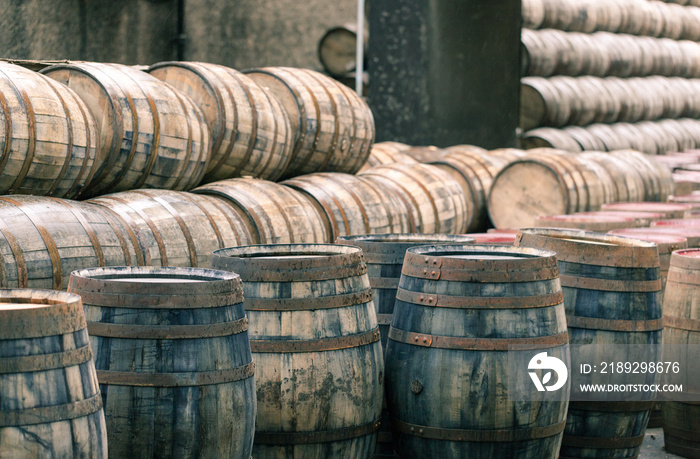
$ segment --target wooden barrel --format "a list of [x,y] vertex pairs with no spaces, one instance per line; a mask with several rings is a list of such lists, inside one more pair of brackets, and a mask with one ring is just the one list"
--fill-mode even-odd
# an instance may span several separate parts
[[84,101],[97,122],[98,146],[94,178],[85,193],[91,195],[140,188],[188,189],[196,185],[204,173],[210,154],[209,133],[201,112],[190,98],[146,73],[124,65],[81,62],[51,66],[41,71],[46,75],[66,85],[77,93]]
[[[571,344],[660,344],[662,327],[660,262],[657,246],[653,243],[628,238],[575,230],[527,229],[517,235],[516,246],[555,251],[558,260],[567,321]],[[653,402],[570,402],[560,457],[636,457],[640,450]],[[572,368],[577,368],[579,362],[572,359]]]
[[245,75],[233,69],[216,64],[193,62],[165,62],[150,66],[149,73],[192,98],[201,110],[208,127],[212,143],[211,158],[203,178],[204,183],[242,176],[252,176],[274,181],[281,177],[291,158],[293,143],[293,135],[288,116],[277,99]]
[[527,150],[537,148],[554,148],[573,152],[582,151],[582,146],[565,131],[558,129],[545,127],[530,130],[522,134],[520,141],[521,147]]
[[0,129],[0,188],[0,194],[30,194],[72,198],[79,195],[92,178],[94,172],[97,138],[95,121],[82,100],[70,89],[48,78],[19,66],[0,62],[0,101],[4,121]]
[[429,163],[439,159],[445,154],[446,154],[446,150],[430,145],[432,146],[413,146],[403,151],[406,155],[410,156],[419,162],[424,163]]
[[77,295],[46,290],[13,289],[0,291],[0,341],[0,439],[0,456],[10,458],[67,457],[107,458],[107,433],[104,414],[81,299]]
[[175,191],[143,189],[132,191],[110,194],[91,199],[88,203],[104,207],[119,215],[129,226],[137,236],[141,250],[146,255],[146,266],[210,267],[212,252],[221,248],[251,244],[253,240],[245,221],[232,207],[210,196]]
[[611,216],[628,218],[632,218],[639,222],[637,226],[641,228],[650,226],[653,221],[661,220],[665,218],[665,214],[656,212],[638,212],[596,211],[594,212],[588,212],[578,213],[574,215]]
[[[692,209],[692,206],[682,203],[650,202],[618,202],[616,203],[612,203],[604,204],[601,208],[602,211],[614,211],[618,212],[622,211],[627,212],[645,212],[664,213],[667,219],[673,218],[682,219],[685,211]],[[655,227],[655,221],[650,225]]]
[[374,119],[366,102],[350,89],[328,77],[310,70],[281,67],[269,67],[246,71],[247,75],[262,87],[269,90],[278,98],[289,117],[295,137],[292,158],[284,175],[285,178],[316,172],[343,172],[353,174],[357,172],[367,160],[375,135]]
[[362,170],[367,168],[385,164],[390,164],[398,162],[404,162],[413,163],[417,162],[414,158],[404,153],[400,150],[382,146],[378,144],[374,144],[372,147],[371,152]]
[[377,184],[365,177],[339,173],[316,173],[290,179],[281,183],[299,192],[312,203],[327,220],[331,229],[331,239],[334,240],[341,236],[389,233],[404,233],[410,230],[410,220],[402,201],[396,196],[387,192]]
[[193,268],[122,267],[85,269],[71,273],[68,291],[82,296],[103,400],[111,456],[140,458],[167,457],[250,457],[256,412],[254,372],[256,367],[252,361],[240,277],[233,273]]
[[298,191],[276,183],[252,178],[240,178],[214,182],[197,188],[192,192],[212,196],[233,208],[235,212],[242,216],[254,243],[266,244],[275,243],[322,243],[330,241],[331,229],[328,221],[311,202]]
[[[341,77],[356,70],[357,24],[350,23],[328,29],[319,41],[317,53],[320,62],[326,72],[333,77]],[[364,55],[366,58],[369,39],[368,27],[363,28],[364,40]]]
[[250,322],[251,347],[258,369],[256,376],[258,409],[253,457],[295,457],[312,458],[347,457],[368,458],[374,451],[381,410],[384,368],[379,333],[366,266],[360,248],[322,244],[297,244],[293,245],[265,245],[223,249],[214,253],[213,267],[239,273],[244,284],[245,306]]
[[386,189],[388,193],[393,193],[403,201],[408,213],[411,224],[411,232],[429,234],[433,233],[456,234],[463,233],[467,226],[468,217],[471,211],[463,190],[459,183],[447,173],[437,167],[425,164],[411,164],[398,163],[389,165],[379,166],[368,170],[359,175]]
[[544,0],[522,0],[521,8],[523,23],[523,27],[531,29],[536,29],[543,25],[545,17],[545,4]]
[[534,226],[539,227],[564,228],[568,228],[599,232],[606,232],[614,229],[623,228],[634,228],[640,226],[639,221],[631,217],[628,218],[619,216],[593,215],[571,214],[567,215],[541,216],[536,218]]
[[[697,294],[700,283],[700,249],[678,251],[672,254],[666,293],[664,299],[664,344],[671,346],[697,346],[700,342],[700,333],[697,324],[700,311],[698,307]],[[664,432],[665,451],[685,457],[692,458],[700,456],[700,444],[697,433],[700,426],[700,403],[688,401],[663,401],[662,406],[662,420]],[[692,377],[692,370],[687,377]]]
[[145,261],[136,236],[126,223],[117,215],[105,209],[79,202],[46,197],[18,196],[0,197],[0,287],[41,288],[60,290],[66,288],[70,271],[97,266],[143,265]]
[[686,227],[672,227],[669,226],[665,227],[636,228],[612,230],[610,233],[611,234],[635,238],[638,234],[643,237],[648,234],[654,234],[676,236],[686,238],[689,248],[696,248],[700,247],[700,228]]
[[526,344],[568,362],[568,341],[556,260],[552,252],[504,247],[441,245],[409,248],[406,254],[399,285],[386,356],[386,390],[396,449],[401,457],[516,457],[526,450],[529,457],[557,458],[569,395],[568,387],[556,392],[555,398],[541,400],[536,396],[525,404],[510,400],[499,384],[506,384],[506,351],[509,344]]
[[509,232],[498,232],[476,233],[468,233],[464,235],[475,239],[475,244],[482,244],[498,246],[513,246],[516,237],[517,231],[515,233]]

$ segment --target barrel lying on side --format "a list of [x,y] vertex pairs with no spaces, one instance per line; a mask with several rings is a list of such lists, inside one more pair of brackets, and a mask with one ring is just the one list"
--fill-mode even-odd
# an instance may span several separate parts
[[223,249],[214,253],[213,267],[239,273],[243,282],[246,310],[250,319],[251,348],[258,368],[256,376],[258,408],[253,457],[323,458],[338,457],[369,458],[374,450],[383,390],[383,363],[379,334],[366,267],[359,248],[334,245],[310,244],[266,245]]
[[107,433],[100,391],[95,370],[81,299],[77,295],[46,290],[29,290],[18,289],[0,291],[0,379],[0,458],[74,457],[107,458]]
[[528,249],[485,246],[425,246],[408,249],[403,266],[389,338],[386,360],[387,400],[397,452],[403,457],[521,457],[556,458],[561,440],[569,394],[568,386],[561,389],[551,401],[537,398],[536,393],[528,404],[509,400],[506,389],[508,346],[522,346],[534,353],[544,351],[564,361],[569,361],[568,341],[556,260],[552,252]]
[[232,273],[192,268],[141,267],[137,268],[99,268],[76,271],[71,276],[68,291],[82,295],[100,386],[103,396],[111,456],[116,457],[148,458],[157,457],[251,457],[251,452],[256,408],[254,373],[255,368],[250,350],[240,277]]

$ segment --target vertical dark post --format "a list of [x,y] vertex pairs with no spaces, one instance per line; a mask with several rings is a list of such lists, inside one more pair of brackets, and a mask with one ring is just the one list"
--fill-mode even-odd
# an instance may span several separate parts
[[378,141],[394,140],[416,145],[436,145],[441,147],[463,143],[468,143],[488,148],[515,146],[519,111],[519,101],[521,0],[372,0],[370,6],[369,77],[369,103],[375,116]]

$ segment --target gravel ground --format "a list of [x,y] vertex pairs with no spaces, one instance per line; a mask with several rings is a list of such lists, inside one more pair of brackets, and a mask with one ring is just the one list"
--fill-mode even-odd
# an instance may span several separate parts
[[652,429],[647,429],[645,437],[639,456],[639,459],[671,459],[682,458],[680,456],[666,452],[664,448],[664,440],[662,428],[656,428]]

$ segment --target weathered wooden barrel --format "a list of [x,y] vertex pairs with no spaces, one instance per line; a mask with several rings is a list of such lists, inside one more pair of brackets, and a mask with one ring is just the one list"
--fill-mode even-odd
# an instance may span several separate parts
[[81,62],[51,66],[41,71],[45,75],[66,85],[79,95],[95,118],[97,125],[98,145],[94,176],[85,194],[90,195],[140,188],[188,189],[199,183],[210,155],[209,133],[201,112],[190,98],[143,71],[124,65]]
[[639,227],[640,223],[637,219],[618,216],[594,215],[568,214],[570,215],[539,216],[535,220],[534,227],[568,228],[599,232],[606,232],[614,229],[623,228],[632,228]]
[[673,227],[667,226],[665,227],[635,228],[614,230],[610,231],[610,234],[635,238],[639,234],[643,240],[643,236],[647,234],[654,234],[685,237],[689,248],[696,248],[700,247],[700,228],[686,227]]
[[442,155],[446,154],[446,150],[432,145],[428,146],[413,146],[403,151],[407,155],[412,157],[419,162],[424,163],[428,163],[439,159]]
[[0,341],[0,447],[0,456],[10,458],[65,457],[107,458],[107,433],[104,414],[81,299],[78,295],[46,290],[9,289],[0,291]]
[[398,163],[371,168],[360,175],[386,189],[386,193],[394,193],[405,205],[411,222],[411,232],[428,234],[433,233],[456,234],[465,232],[469,215],[471,211],[462,188],[459,183],[447,173],[437,167],[425,164],[411,164]]
[[[518,233],[516,246],[555,251],[558,260],[567,322],[571,344],[660,344],[662,327],[660,261],[657,247],[654,243],[622,237],[582,231],[547,229],[526,229]],[[570,402],[560,457],[635,457],[640,451],[653,401],[633,402]],[[572,369],[580,363],[573,359]]]
[[697,218],[695,217],[688,217],[689,213],[691,213],[700,208],[700,195],[686,194],[684,195],[672,195],[667,198],[668,203],[669,202],[684,203],[692,205],[694,209],[689,210],[684,213],[684,218]]
[[545,11],[544,0],[524,0],[521,4],[521,8],[523,23],[523,27],[531,29],[536,29],[540,27],[544,21]]
[[284,175],[285,178],[316,172],[342,172],[354,174],[362,167],[368,158],[375,135],[374,119],[366,102],[349,88],[320,73],[309,70],[283,67],[268,67],[246,71],[247,75],[262,87],[269,90],[278,98],[289,117],[295,137],[292,158]]
[[582,151],[582,146],[573,138],[567,132],[560,129],[547,127],[541,127],[535,129],[529,130],[522,134],[520,141],[521,147],[527,150],[537,148],[554,148],[574,152]]
[[281,177],[291,159],[293,143],[293,134],[288,116],[277,99],[269,91],[262,88],[247,76],[233,69],[216,64],[195,62],[163,62],[151,66],[148,71],[153,76],[167,83],[188,96],[198,105],[208,126],[212,144],[211,158],[203,178],[204,183],[242,176],[250,176],[275,181]]
[[665,218],[665,214],[657,212],[644,212],[604,211],[599,211],[578,213],[574,215],[610,216],[628,218],[632,218],[638,222],[638,227],[649,227],[653,221],[661,220]]
[[84,203],[54,198],[17,195],[0,197],[0,287],[41,288],[60,290],[65,289],[71,271],[90,267],[101,266],[143,265],[145,260],[136,236],[125,221],[108,210]]
[[513,246],[517,233],[517,232],[498,232],[476,233],[468,233],[464,235],[475,239],[475,244],[482,244],[500,246]]
[[331,239],[334,240],[341,236],[388,233],[403,233],[410,230],[410,221],[402,201],[392,193],[388,193],[376,183],[365,177],[339,173],[316,173],[290,179],[280,183],[299,192],[312,203],[327,220],[331,230]]
[[[684,218],[680,218],[660,220],[656,221],[652,223],[652,227],[663,227],[667,226],[676,227],[678,226],[683,227],[700,227],[700,218],[685,218],[685,213],[684,214]],[[686,212],[690,211],[685,211]]]
[[221,248],[251,244],[253,240],[245,221],[232,207],[210,196],[175,191],[142,189],[105,195],[87,201],[88,203],[104,207],[119,215],[129,226],[137,236],[141,250],[145,255],[146,265],[153,266],[206,267],[210,266],[212,252]]
[[[648,212],[661,213],[665,214],[667,219],[674,218],[682,219],[685,211],[693,209],[691,205],[680,203],[654,202],[618,202],[616,203],[612,203],[604,204],[601,208],[602,211],[607,211],[609,210],[618,212],[622,211],[627,212]],[[655,222],[651,224],[654,226]]]
[[[664,344],[668,346],[700,346],[700,329],[698,322],[700,315],[699,303],[697,298],[700,284],[700,250],[679,250],[672,254],[666,293],[664,297]],[[700,441],[698,437],[698,428],[700,428],[700,403],[689,401],[663,401],[662,406],[662,418],[665,448],[668,452],[685,457],[692,458],[700,456]],[[692,378],[694,373],[690,370],[687,376]]]
[[26,194],[73,198],[79,195],[92,178],[94,170],[97,140],[95,120],[75,92],[49,78],[19,66],[7,63],[0,63],[0,91],[3,123],[0,128],[0,187],[0,194]]
[[394,142],[383,142],[381,143],[376,143],[372,146],[370,154],[366,162],[358,172],[364,171],[372,167],[387,164],[391,164],[399,162],[413,163],[418,162],[414,158],[402,152],[410,147],[401,148],[394,146]]
[[[328,74],[334,77],[341,77],[356,70],[357,24],[349,23],[341,26],[333,27],[327,30],[319,41],[317,53],[321,64]],[[369,39],[368,27],[363,28],[364,57],[366,57]]]
[[252,178],[241,178],[219,181],[201,186],[192,191],[195,193],[209,195],[230,206],[243,218],[254,243],[266,244],[275,243],[324,243],[330,241],[331,229],[328,221],[313,204],[298,191],[276,183]]
[[254,373],[256,369],[251,357],[240,277],[233,273],[193,268],[120,267],[80,270],[72,273],[68,290],[82,296],[104,406],[111,457],[250,457],[251,453],[256,407]]
[[533,352],[542,351],[568,361],[568,339],[556,260],[552,252],[509,247],[444,245],[408,248],[402,270],[386,356],[386,392],[396,449],[401,457],[516,457],[526,451],[532,457],[555,458],[560,445],[569,393],[568,387],[556,392],[555,398],[544,401],[535,396],[526,404],[511,401],[495,381],[506,381],[506,351],[509,345],[521,345]]
[[213,267],[239,273],[243,282],[246,309],[250,322],[251,347],[258,369],[256,376],[258,409],[253,457],[296,457],[311,458],[346,457],[369,458],[374,451],[381,410],[384,368],[379,333],[366,266],[360,248],[326,244],[297,244],[293,245],[265,245],[223,249],[215,252]]

